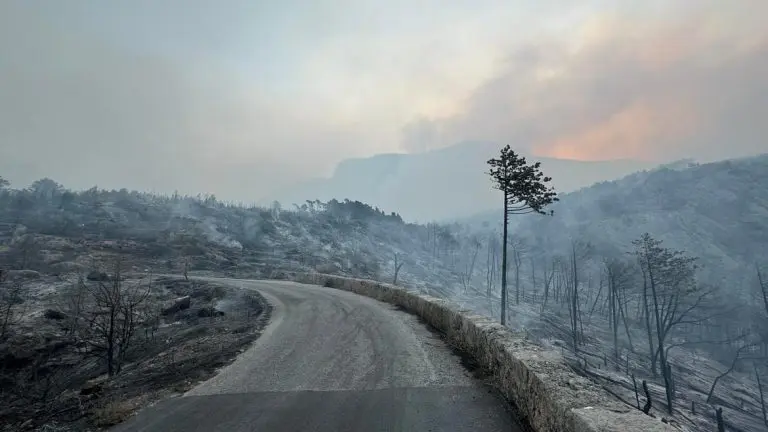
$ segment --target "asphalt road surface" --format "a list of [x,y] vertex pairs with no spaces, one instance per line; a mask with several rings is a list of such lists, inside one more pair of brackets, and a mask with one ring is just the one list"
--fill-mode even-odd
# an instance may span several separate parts
[[113,431],[215,432],[266,431],[286,432],[299,431],[335,432],[412,431],[523,431],[498,394],[473,377],[440,338],[431,332],[413,316],[384,303],[348,292],[315,286],[287,282],[226,280],[231,284],[261,292],[274,307],[271,322],[253,346],[213,378],[199,385],[183,396],[166,400],[141,411]]

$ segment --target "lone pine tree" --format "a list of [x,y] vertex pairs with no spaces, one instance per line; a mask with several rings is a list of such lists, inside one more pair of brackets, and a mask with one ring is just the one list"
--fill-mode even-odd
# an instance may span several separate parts
[[545,208],[554,202],[558,201],[554,188],[547,184],[553,179],[544,175],[540,169],[541,163],[537,162],[529,164],[526,159],[515,152],[508,145],[501,149],[499,158],[492,158],[487,162],[490,167],[489,174],[493,183],[493,187],[503,192],[503,239],[501,283],[502,287],[501,310],[501,323],[506,324],[507,289],[506,278],[507,258],[508,226],[509,216],[532,213],[536,213],[544,215],[552,215],[554,211],[545,212]]

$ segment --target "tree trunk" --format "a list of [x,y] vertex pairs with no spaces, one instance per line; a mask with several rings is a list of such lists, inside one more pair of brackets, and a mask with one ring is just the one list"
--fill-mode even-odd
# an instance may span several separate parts
[[640,404],[638,388],[636,379],[634,374],[631,375],[631,376],[633,383],[634,390],[636,398],[636,405],[638,410],[640,410],[641,409]]
[[650,310],[648,302],[648,285],[646,272],[643,270],[643,309],[646,326],[649,348],[649,355],[651,362],[651,369],[653,377],[657,377],[656,358],[657,360],[656,352],[654,347],[652,326],[650,316]]
[[506,325],[507,292],[507,250],[508,228],[508,194],[505,190],[504,195],[504,204],[503,209],[504,213],[503,218],[503,234],[502,257],[501,292],[501,324]]
[[755,372],[760,398],[762,414],[762,418],[765,425],[768,426],[768,417],[766,414],[766,406],[763,389],[761,384],[760,375],[757,366],[753,364],[753,367]]
[[631,351],[634,352],[634,348],[630,331],[630,328],[628,323],[627,314],[624,305],[626,305],[617,291],[619,313],[622,319],[630,348]]
[[0,337],[5,335],[12,312],[12,308],[14,299],[10,297],[6,306],[6,310],[4,311],[2,327],[1,325],[0,329]]
[[472,278],[476,261],[480,247],[480,243],[474,245],[475,247],[471,261],[471,263],[467,273],[466,278],[465,293],[468,287],[472,285]]
[[108,370],[108,376],[113,376],[115,372],[114,369],[115,340],[115,326],[116,314],[115,307],[111,305],[110,312],[110,319],[108,327],[107,344],[107,359],[106,359]]
[[609,269],[608,279],[609,313],[609,319],[610,325],[613,335],[614,359],[617,363],[619,359],[618,336],[618,313],[616,293],[615,278],[612,270]]
[[515,264],[515,304],[518,305],[520,304],[520,275],[521,259],[519,250],[515,249],[513,253]]
[[494,237],[489,237],[488,248],[488,262],[486,278],[487,286],[486,288],[487,292],[487,296],[490,301],[495,284],[498,265],[498,246],[497,239]]
[[725,427],[723,418],[722,413],[722,408],[717,408],[716,411],[716,420],[717,424],[718,432],[725,432]]
[[602,276],[599,285],[599,289],[589,313],[589,317],[588,317],[591,323],[591,318],[599,300],[601,298],[603,289],[603,283]]
[[768,314],[768,283],[766,283],[763,279],[762,274],[758,266],[757,270],[757,274],[758,280],[763,298],[766,314]]
[[553,261],[552,267],[552,271],[550,275],[547,275],[546,264],[545,267],[545,272],[544,291],[541,311],[543,313],[546,307],[550,291],[551,284],[555,274],[555,264]]
[[[660,308],[656,286],[656,282],[652,269],[649,263],[648,274],[648,278],[652,293],[657,337],[659,360],[664,380],[666,397],[668,405],[668,413],[673,414],[672,395],[672,388],[670,372],[667,362],[666,353],[664,349],[664,345],[666,334],[660,314]],[[656,356],[653,356],[654,363]]]
[[574,352],[578,352],[579,336],[579,304],[578,289],[579,279],[575,246],[575,244],[572,244],[571,264],[572,276],[570,295],[571,325]]
[[[665,380],[668,384],[668,388],[666,392],[668,406],[672,407],[673,402],[675,397],[675,383],[673,374],[671,364],[667,363],[664,371],[665,375]],[[672,412],[670,408],[670,413]],[[665,357],[666,360],[666,354]]]
[[652,401],[650,392],[648,388],[646,380],[642,380],[642,385],[646,398],[646,403],[643,408],[642,411],[646,414],[650,413],[649,412],[652,407]]
[[403,262],[398,262],[398,255],[399,254],[395,253],[394,258],[394,275],[392,284],[396,286],[397,283],[399,272],[403,264]]

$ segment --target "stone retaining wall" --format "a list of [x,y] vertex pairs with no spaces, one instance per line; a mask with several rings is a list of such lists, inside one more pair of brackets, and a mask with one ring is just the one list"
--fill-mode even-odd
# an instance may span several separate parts
[[410,291],[404,288],[378,282],[314,273],[294,273],[276,272],[272,278],[317,285],[349,291],[395,305],[421,317],[432,326],[443,332],[450,341],[475,358],[479,365],[491,373],[497,387],[536,431],[559,432],[606,432],[610,431],[633,432],[675,431],[680,430],[620,402],[596,384],[572,371],[558,352],[541,347],[484,316],[472,315],[470,311],[460,310],[444,300]]

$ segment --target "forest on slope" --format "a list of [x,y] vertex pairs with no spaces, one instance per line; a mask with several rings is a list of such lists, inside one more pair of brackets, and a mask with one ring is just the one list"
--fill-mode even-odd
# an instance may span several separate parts
[[[592,378],[599,366],[605,384],[633,402],[635,382],[648,378],[657,408],[667,413],[666,390],[670,386],[674,413],[700,428],[715,427],[711,410],[702,413],[701,404],[725,407],[725,422],[731,430],[765,430],[764,398],[757,383],[768,359],[768,287],[765,276],[768,260],[768,155],[705,164],[681,163],[638,172],[618,180],[600,183],[562,196],[551,208],[555,216],[529,215],[511,218],[509,247],[510,325],[530,332],[545,342],[565,345],[581,368]],[[481,245],[464,246],[464,262],[474,262],[471,287],[483,287],[460,297],[464,304],[497,316],[496,297],[500,276],[500,226],[488,222],[502,219],[500,211],[478,215],[470,224]],[[660,322],[672,377],[669,381],[659,364],[659,327],[654,316],[657,309],[661,314]],[[665,273],[656,296],[649,292],[649,273]],[[659,248],[659,253],[645,254],[645,245]],[[606,369],[622,370],[621,374],[607,374]]]
[[[549,346],[558,347],[580,372],[601,384],[633,407],[642,408],[645,399],[640,382],[647,381],[653,404],[651,414],[664,416],[695,429],[715,427],[714,408],[724,408],[725,422],[732,431],[765,429],[764,399],[757,380],[767,378],[768,283],[758,281],[758,269],[767,274],[768,156],[703,164],[683,164],[642,171],[612,182],[604,182],[564,195],[552,207],[555,216],[523,216],[512,218],[508,272],[509,290],[509,326]],[[501,220],[501,211],[478,217],[486,223],[412,224],[393,214],[354,200],[309,201],[287,209],[275,202],[269,208],[223,202],[212,196],[168,196],[123,190],[72,191],[50,179],[42,179],[25,188],[12,188],[4,182],[0,191],[0,266],[19,275],[39,274],[38,278],[27,278],[25,291],[4,282],[3,304],[10,304],[5,342],[31,333],[44,317],[18,305],[26,303],[51,308],[45,293],[95,272],[108,272],[116,256],[135,274],[172,273],[267,278],[277,270],[314,271],[375,279],[405,286],[448,299],[464,307],[499,318],[501,227],[486,221]],[[662,306],[674,303],[673,322],[661,341],[667,359],[660,360],[658,330],[644,274],[659,265],[639,248],[643,233],[675,256],[698,258],[694,261],[677,260],[675,270],[658,267],[670,276],[658,284]],[[672,415],[667,406],[668,388],[672,388]]]
[[193,271],[223,271],[232,274],[266,277],[275,269],[309,270],[320,269],[327,272],[374,278],[389,272],[387,265],[409,254],[409,274],[420,277],[411,282],[427,281],[444,282],[452,270],[431,249],[455,249],[456,241],[448,229],[407,223],[396,213],[387,213],[356,200],[308,201],[300,206],[284,210],[276,201],[270,208],[223,202],[210,195],[192,197],[175,195],[167,196],[123,190],[101,190],[95,187],[85,191],[70,191],[51,179],[40,179],[25,189],[0,189],[0,242],[0,263],[8,267],[61,273],[90,270],[89,266],[100,265],[98,250],[132,255],[138,269],[178,271],[186,266]]

